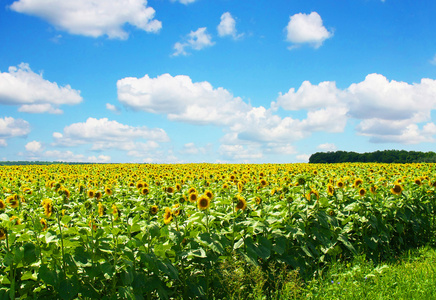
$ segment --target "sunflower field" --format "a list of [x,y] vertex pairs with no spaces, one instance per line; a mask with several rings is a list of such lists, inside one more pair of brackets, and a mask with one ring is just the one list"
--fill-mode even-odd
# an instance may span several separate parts
[[[113,164],[0,166],[0,299],[225,299],[231,294],[249,294],[254,288],[269,292],[276,288],[274,270],[281,268],[287,272],[296,271],[303,276],[319,272],[332,261],[350,259],[357,255],[364,255],[368,260],[379,261],[434,240],[436,199],[436,164],[374,164],[355,163],[351,164],[234,164],[176,164],[172,165],[134,164]],[[257,267],[259,281],[243,275]]]

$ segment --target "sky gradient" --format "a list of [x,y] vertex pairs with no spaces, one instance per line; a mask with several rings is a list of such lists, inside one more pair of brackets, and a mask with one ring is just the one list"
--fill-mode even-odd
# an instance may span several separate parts
[[283,163],[306,162],[314,152],[343,150],[362,153],[390,149],[424,151],[434,151],[436,131],[436,21],[436,1],[382,0],[149,0],[0,0],[0,160],[24,160],[123,163],[127,162],[168,163]]

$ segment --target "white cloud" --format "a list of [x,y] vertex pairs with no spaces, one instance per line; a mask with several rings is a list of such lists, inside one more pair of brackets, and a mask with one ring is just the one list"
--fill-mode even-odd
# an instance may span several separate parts
[[301,155],[297,155],[296,157],[299,161],[304,162],[308,162],[311,155],[305,154],[299,154]]
[[179,2],[186,5],[190,4],[195,2],[197,0],[171,0],[171,2]]
[[121,109],[118,107],[112,104],[108,103],[106,103],[106,109],[110,110],[111,111],[116,113],[120,113]]
[[235,20],[229,12],[226,12],[222,14],[220,19],[221,19],[220,23],[217,28],[218,34],[221,37],[230,36],[234,39],[242,38],[243,34],[238,34],[236,28],[236,22]]
[[159,128],[150,129],[144,126],[140,127],[135,127],[108,120],[107,118],[97,119],[89,117],[85,123],[74,123],[64,128],[63,134],[56,132],[53,135],[56,144],[67,146],[71,146],[88,143],[93,144],[96,150],[99,150],[109,148],[116,148],[123,149],[133,141],[137,139],[142,139],[151,140],[159,142],[167,142],[169,139],[165,131]]
[[436,65],[436,53],[430,61],[431,64]]
[[80,95],[80,91],[72,89],[68,84],[60,88],[57,83],[48,81],[43,78],[42,74],[37,74],[32,71],[28,64],[22,63],[17,67],[9,67],[8,72],[0,73],[0,104],[13,105],[20,105],[19,111],[23,112],[40,113],[48,112],[58,114],[63,112],[56,107],[64,104],[71,105],[79,104],[83,99]]
[[100,163],[107,163],[111,161],[111,157],[106,155],[101,155],[97,156],[91,156],[87,158],[88,163],[89,162]]
[[34,152],[32,153],[40,152],[42,150],[42,146],[41,142],[35,141],[30,141],[32,142],[29,142],[25,145],[25,149],[29,152]]
[[131,0],[127,1],[111,0],[76,0],[72,1],[58,0],[21,0],[13,2],[10,8],[14,11],[39,17],[54,25],[57,29],[66,31],[72,34],[96,37],[106,35],[110,38],[127,39],[128,33],[122,28],[127,23],[137,28],[145,31],[154,33],[159,31],[162,26],[161,22],[154,19],[155,11],[152,7],[147,7],[147,0]]
[[84,155],[80,154],[75,154],[71,151],[70,150],[66,151],[53,150],[49,150],[49,151],[44,152],[43,157],[47,158],[51,161],[75,162],[85,162],[86,160]]
[[5,139],[0,139],[0,147],[6,147],[7,145],[7,143]]
[[328,31],[323,25],[323,22],[319,14],[315,12],[311,12],[310,14],[306,14],[300,13],[294,15],[290,17],[290,20],[286,28],[287,36],[287,41],[288,41],[294,44],[291,48],[301,44],[309,44],[315,48],[319,48],[325,40],[333,36],[333,33]]
[[20,119],[15,119],[11,117],[3,117],[5,118],[0,118],[0,145],[4,146],[8,145],[7,144],[6,140],[10,138],[19,137],[23,137],[27,136],[30,132],[30,125],[27,121]]
[[177,42],[174,46],[174,51],[173,56],[188,55],[188,53],[185,49],[201,50],[201,49],[212,46],[216,43],[212,41],[211,35],[207,33],[207,27],[203,27],[191,32],[187,35],[186,41],[182,42]]
[[323,151],[333,151],[337,150],[337,148],[335,144],[331,143],[323,143],[325,144],[321,144],[317,146],[317,148]]
[[147,75],[141,78],[130,77],[122,79],[117,82],[118,94],[118,99],[126,106],[136,110],[140,110],[152,113],[162,114],[166,114],[169,120],[180,121],[196,124],[207,124],[222,125],[231,124],[244,113],[250,111],[250,106],[244,102],[241,98],[235,97],[228,91],[222,88],[213,88],[211,84],[207,82],[199,82],[193,83],[189,77],[184,75],[172,76],[168,74],[164,74],[152,79]]
[[[304,130],[311,131],[318,130],[334,132],[339,132],[344,130],[347,119],[353,118],[361,121],[356,128],[358,133],[370,137],[370,141],[379,142],[414,143],[433,141],[432,130],[420,131],[418,124],[428,122],[431,118],[431,110],[436,109],[436,80],[423,78],[420,83],[409,84],[405,82],[391,81],[379,74],[368,74],[364,81],[352,84],[347,88],[342,90],[337,88],[333,82],[323,82],[318,85],[313,85],[305,81],[298,90],[290,89],[288,93],[279,95],[276,102],[272,102],[272,107],[276,110],[280,107],[286,110],[308,110],[308,117],[300,123]],[[427,129],[431,125],[425,125]]]

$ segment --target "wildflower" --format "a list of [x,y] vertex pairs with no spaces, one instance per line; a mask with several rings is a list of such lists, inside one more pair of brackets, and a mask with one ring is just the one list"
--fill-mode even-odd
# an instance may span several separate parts
[[157,205],[152,205],[149,210],[149,211],[151,215],[155,215],[157,214],[159,209]]
[[363,180],[359,178],[357,178],[354,182],[354,187],[356,187],[360,186],[363,182]]
[[48,225],[46,219],[42,218],[41,217],[40,222],[43,227],[42,229],[43,231],[47,230]]
[[105,194],[109,196],[113,194],[113,192],[110,187],[105,187]]
[[141,194],[143,195],[147,195],[149,192],[149,188],[147,187],[143,187],[141,190]]
[[168,187],[167,188],[166,186],[165,191],[170,194],[174,193],[174,188],[170,186]]
[[6,203],[7,203],[13,208],[15,208],[19,206],[18,195],[11,195],[6,198]]
[[192,188],[189,188],[188,193],[189,194],[197,193],[196,189],[194,187],[190,187]]
[[102,192],[98,191],[97,191],[94,196],[96,200],[100,200],[102,197]]
[[402,193],[402,189],[403,190],[401,185],[399,184],[394,184],[394,187],[390,189],[391,192],[396,195],[400,195]]
[[193,203],[197,202],[198,197],[197,193],[190,193],[189,196],[189,201]]
[[88,198],[93,198],[95,195],[95,191],[93,190],[88,190],[87,193]]
[[332,184],[328,184],[327,187],[327,192],[329,196],[333,196],[334,195],[334,191],[335,191],[333,186]]
[[415,184],[419,186],[421,186],[422,182],[420,179],[421,178],[416,178],[414,181]]
[[98,202],[98,213],[100,217],[104,215],[105,213],[105,208],[103,204],[101,203],[103,202]]
[[15,224],[13,225],[21,225],[21,220],[16,216],[11,216],[9,220]]
[[238,195],[237,198],[236,211],[241,210],[245,210],[247,206],[247,202],[246,201],[243,197]]
[[362,197],[365,196],[366,192],[367,191],[363,188],[362,187],[359,191],[359,195]]
[[197,205],[198,209],[203,210],[205,210],[209,208],[210,207],[211,199],[205,195],[202,195],[197,201]]
[[205,194],[208,198],[212,200],[214,195],[213,195],[212,191],[208,190],[207,191],[206,189]]
[[44,209],[44,213],[48,219],[50,217],[53,211],[52,199],[44,199],[41,203]]
[[169,224],[171,221],[173,217],[172,214],[173,216],[173,214],[170,208],[168,207],[165,208],[164,218],[164,222],[165,224]]
[[344,182],[340,180],[337,182],[337,187],[339,188],[343,188],[344,186]]
[[115,218],[115,220],[117,220],[119,216],[120,213],[116,205],[114,203],[112,206],[112,213]]

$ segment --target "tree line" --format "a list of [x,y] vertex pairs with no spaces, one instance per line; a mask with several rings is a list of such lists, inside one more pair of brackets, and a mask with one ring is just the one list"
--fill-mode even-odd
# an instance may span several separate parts
[[318,152],[310,156],[309,163],[333,163],[356,162],[387,163],[420,163],[425,162],[432,163],[436,163],[436,153],[431,151],[429,152],[412,151],[398,150],[385,150],[383,151],[378,151],[366,153],[360,153],[344,151],[326,152]]

